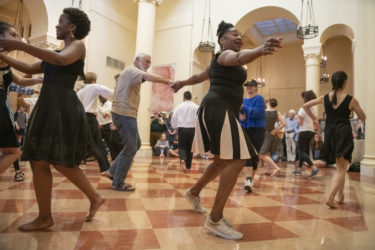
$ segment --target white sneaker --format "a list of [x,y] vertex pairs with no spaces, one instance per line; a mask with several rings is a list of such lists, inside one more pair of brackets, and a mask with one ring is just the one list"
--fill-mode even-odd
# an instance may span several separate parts
[[248,192],[252,192],[253,183],[248,179],[245,181],[244,188],[244,189],[248,191]]
[[226,224],[223,220],[223,218],[221,219],[217,222],[212,221],[210,217],[210,215],[208,215],[205,222],[204,226],[211,232],[222,238],[226,239],[235,240],[239,240],[243,238],[243,234],[242,233],[237,231],[231,227]]
[[191,194],[190,189],[188,189],[184,194],[184,196],[190,204],[192,207],[194,212],[201,213],[206,213],[206,210],[201,204],[199,195],[198,197]]

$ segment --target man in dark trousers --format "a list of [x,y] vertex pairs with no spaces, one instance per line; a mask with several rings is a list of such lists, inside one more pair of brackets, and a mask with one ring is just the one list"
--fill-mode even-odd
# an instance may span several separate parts
[[179,147],[179,151],[180,159],[185,160],[186,171],[190,171],[193,156],[192,149],[192,145],[195,131],[195,127],[197,116],[198,105],[191,101],[192,95],[190,91],[186,91],[183,95],[183,103],[177,106],[174,112],[172,117],[171,124],[174,129],[178,128]]

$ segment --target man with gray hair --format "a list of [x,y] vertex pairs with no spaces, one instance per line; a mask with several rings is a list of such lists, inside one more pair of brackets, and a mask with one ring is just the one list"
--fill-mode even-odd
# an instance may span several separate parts
[[112,190],[123,191],[133,191],[136,189],[129,184],[125,184],[125,179],[132,163],[135,155],[141,146],[141,142],[137,125],[137,117],[140,100],[140,92],[141,84],[146,81],[170,84],[170,80],[148,72],[147,71],[151,64],[151,56],[142,52],[140,52],[135,55],[133,64],[122,71],[118,79],[118,82],[115,88],[112,107],[112,119],[114,124],[119,130],[124,147],[114,161],[106,176],[113,180],[112,185]]
[[287,161],[290,162],[294,162],[296,159],[296,143],[295,138],[298,132],[298,123],[296,119],[295,118],[296,113],[294,109],[290,109],[288,113],[288,118],[286,118],[285,135],[285,139],[287,151]]

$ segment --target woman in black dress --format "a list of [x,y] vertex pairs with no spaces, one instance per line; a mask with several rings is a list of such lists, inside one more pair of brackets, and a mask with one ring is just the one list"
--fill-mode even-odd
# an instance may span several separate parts
[[346,93],[346,88],[348,84],[346,72],[338,71],[333,74],[331,79],[333,90],[327,94],[309,102],[304,104],[303,107],[308,115],[313,119],[315,125],[318,125],[317,117],[311,112],[310,107],[320,104],[324,104],[325,110],[327,117],[325,129],[325,139],[323,147],[324,157],[328,163],[336,162],[337,167],[337,171],[334,177],[330,193],[326,204],[331,208],[338,208],[334,200],[337,193],[338,196],[338,203],[341,204],[344,202],[344,195],[343,191],[345,183],[345,175],[349,161],[350,163],[354,146],[352,130],[349,118],[351,111],[354,111],[357,115],[359,120],[363,121],[367,118],[357,100]]
[[[8,96],[8,87],[12,82],[12,81],[22,86],[28,86],[36,84],[41,82],[41,79],[22,78],[17,75],[12,73],[10,66],[4,61],[0,58],[0,139],[0,151],[3,153],[0,157],[0,173],[6,170],[11,164],[17,160],[20,154],[20,150],[19,145],[12,120],[10,116],[10,112],[6,103]],[[19,39],[19,36],[16,30],[12,26],[7,23],[0,21],[0,38]],[[6,51],[2,51],[0,55],[6,55]]]
[[185,196],[195,212],[206,213],[200,202],[199,193],[208,183],[220,175],[220,182],[212,211],[206,220],[205,227],[212,232],[221,237],[228,239],[241,239],[243,235],[231,227],[223,218],[223,211],[225,203],[232,190],[247,158],[258,157],[249,139],[243,131],[237,119],[243,99],[243,85],[247,77],[246,71],[242,66],[263,55],[271,54],[281,47],[281,39],[270,38],[265,44],[251,50],[247,49],[241,50],[242,43],[242,34],[231,24],[221,21],[217,33],[221,50],[215,54],[209,67],[203,72],[183,81],[178,81],[171,86],[176,91],[186,85],[192,85],[210,79],[210,88],[203,100],[198,111],[198,118],[193,145],[193,152],[203,154],[209,151],[214,155],[214,162],[208,167],[203,175],[194,186],[185,192]]
[[50,168],[50,163],[87,195],[90,201],[90,209],[85,221],[90,221],[100,206],[104,201],[92,186],[87,178],[78,166],[81,161],[85,159],[87,142],[90,137],[84,109],[73,89],[76,80],[79,75],[83,76],[83,70],[85,54],[85,46],[81,40],[87,35],[90,29],[90,22],[86,14],[79,9],[71,8],[65,8],[59,19],[59,23],[56,27],[57,39],[64,40],[65,46],[61,51],[53,51],[39,48],[13,39],[0,39],[0,48],[7,50],[21,50],[44,61],[30,64],[2,55],[0,58],[13,67],[23,72],[31,74],[44,73],[44,79],[39,98],[30,117],[29,127],[26,136],[22,160],[29,160],[32,168],[34,184],[39,210],[39,215],[35,220],[20,226],[20,230],[29,231],[47,228],[53,225],[51,209],[52,176]]

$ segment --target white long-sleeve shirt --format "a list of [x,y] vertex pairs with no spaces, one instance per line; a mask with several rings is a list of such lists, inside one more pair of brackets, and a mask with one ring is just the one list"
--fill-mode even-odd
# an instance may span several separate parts
[[108,101],[106,101],[103,105],[99,104],[98,107],[97,118],[98,122],[100,125],[104,125],[112,123],[112,118],[111,114],[112,106],[112,102]]
[[96,83],[91,83],[93,84],[86,84],[84,88],[80,89],[77,93],[78,98],[79,98],[83,105],[86,113],[92,113],[96,114],[98,111],[98,97],[99,95],[107,99],[107,100],[112,98],[113,96],[113,91],[107,87]]
[[195,128],[196,121],[197,117],[197,111],[199,106],[194,103],[195,102],[189,101],[184,101],[184,102],[177,106],[173,114],[171,122],[172,127],[176,129],[177,128]]

